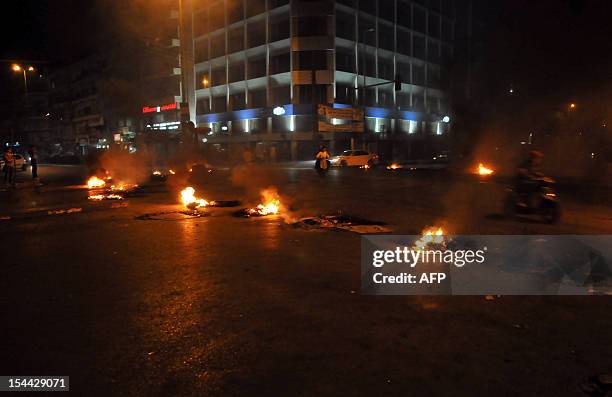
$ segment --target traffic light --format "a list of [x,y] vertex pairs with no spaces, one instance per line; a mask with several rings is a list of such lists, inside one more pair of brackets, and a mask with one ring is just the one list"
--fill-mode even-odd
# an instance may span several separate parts
[[401,75],[400,74],[396,74],[394,82],[395,87],[395,91],[401,91],[402,89]]

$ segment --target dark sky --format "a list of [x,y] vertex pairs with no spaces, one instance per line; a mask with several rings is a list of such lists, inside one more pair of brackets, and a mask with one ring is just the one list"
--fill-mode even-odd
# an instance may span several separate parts
[[[510,83],[530,98],[550,97],[555,95],[566,96],[581,96],[611,82],[612,60],[612,24],[609,19],[612,14],[612,0],[475,0],[475,9],[482,37],[481,60],[485,67],[485,82],[490,94],[504,89]],[[104,30],[108,23],[101,11],[100,3],[125,0],[20,0],[3,2],[0,25],[3,39],[0,45],[0,59],[13,59],[46,60],[51,65],[69,61],[94,50],[105,36]],[[10,65],[5,62],[2,67],[6,70],[0,74],[0,84],[3,92],[8,92],[15,83],[14,75],[7,71]]]

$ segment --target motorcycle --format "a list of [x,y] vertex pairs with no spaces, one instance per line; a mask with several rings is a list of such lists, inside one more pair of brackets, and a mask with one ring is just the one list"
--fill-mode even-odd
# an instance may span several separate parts
[[[322,176],[326,175],[329,170],[331,166],[331,162],[328,160],[321,160],[317,159],[316,161],[315,159],[315,168],[317,172],[320,176]],[[322,168],[321,163],[325,161],[325,165]]]
[[536,177],[530,181],[535,184],[533,191],[525,197],[521,197],[521,194],[512,186],[507,188],[507,194],[504,203],[504,212],[507,217],[514,217],[518,215],[539,215],[546,223],[555,224],[559,222],[561,217],[561,213],[560,202],[557,194],[554,189],[555,180],[547,177]]

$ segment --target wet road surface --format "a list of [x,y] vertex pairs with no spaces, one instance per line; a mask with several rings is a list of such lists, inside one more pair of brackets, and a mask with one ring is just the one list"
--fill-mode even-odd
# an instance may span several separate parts
[[[69,375],[73,395],[208,395],[212,396],[253,395],[474,395],[583,395],[578,385],[591,375],[610,370],[612,320],[609,297],[499,297],[491,301],[478,297],[373,297],[360,295],[360,236],[346,232],[309,231],[293,228],[281,217],[246,219],[231,216],[233,209],[212,209],[210,216],[178,220],[137,220],[143,214],[178,210],[177,191],[185,182],[149,185],[141,196],[128,199],[123,206],[111,209],[111,203],[86,203],[86,191],[61,184],[81,184],[82,169],[49,167],[48,185],[36,190],[22,183],[16,191],[0,192],[1,212],[13,218],[1,221],[2,247],[1,307],[3,335],[1,373],[8,375]],[[509,221],[498,216],[504,184],[436,175],[414,175],[334,171],[322,180],[310,170],[276,168],[220,171],[193,184],[210,199],[238,199],[257,204],[262,187],[276,186],[293,217],[340,211],[390,223],[396,233],[417,233],[427,225],[442,224],[453,233],[510,234],[611,233],[612,213],[605,197],[596,200],[569,194],[564,200],[564,222],[556,227],[532,221]],[[81,213],[46,215],[52,208],[82,208]]]

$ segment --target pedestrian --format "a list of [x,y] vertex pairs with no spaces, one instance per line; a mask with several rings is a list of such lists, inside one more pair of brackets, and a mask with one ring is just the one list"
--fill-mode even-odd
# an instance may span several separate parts
[[3,157],[4,159],[4,180],[5,184],[15,184],[15,159],[12,147],[9,147],[5,152]]
[[31,171],[33,180],[36,182],[38,181],[38,172],[37,174],[38,160],[37,155],[36,148],[33,144],[28,151],[29,157],[30,155]]
[[328,171],[329,167],[329,161],[330,155],[325,146],[321,146],[319,150],[315,156],[315,167],[320,175],[324,175]]

